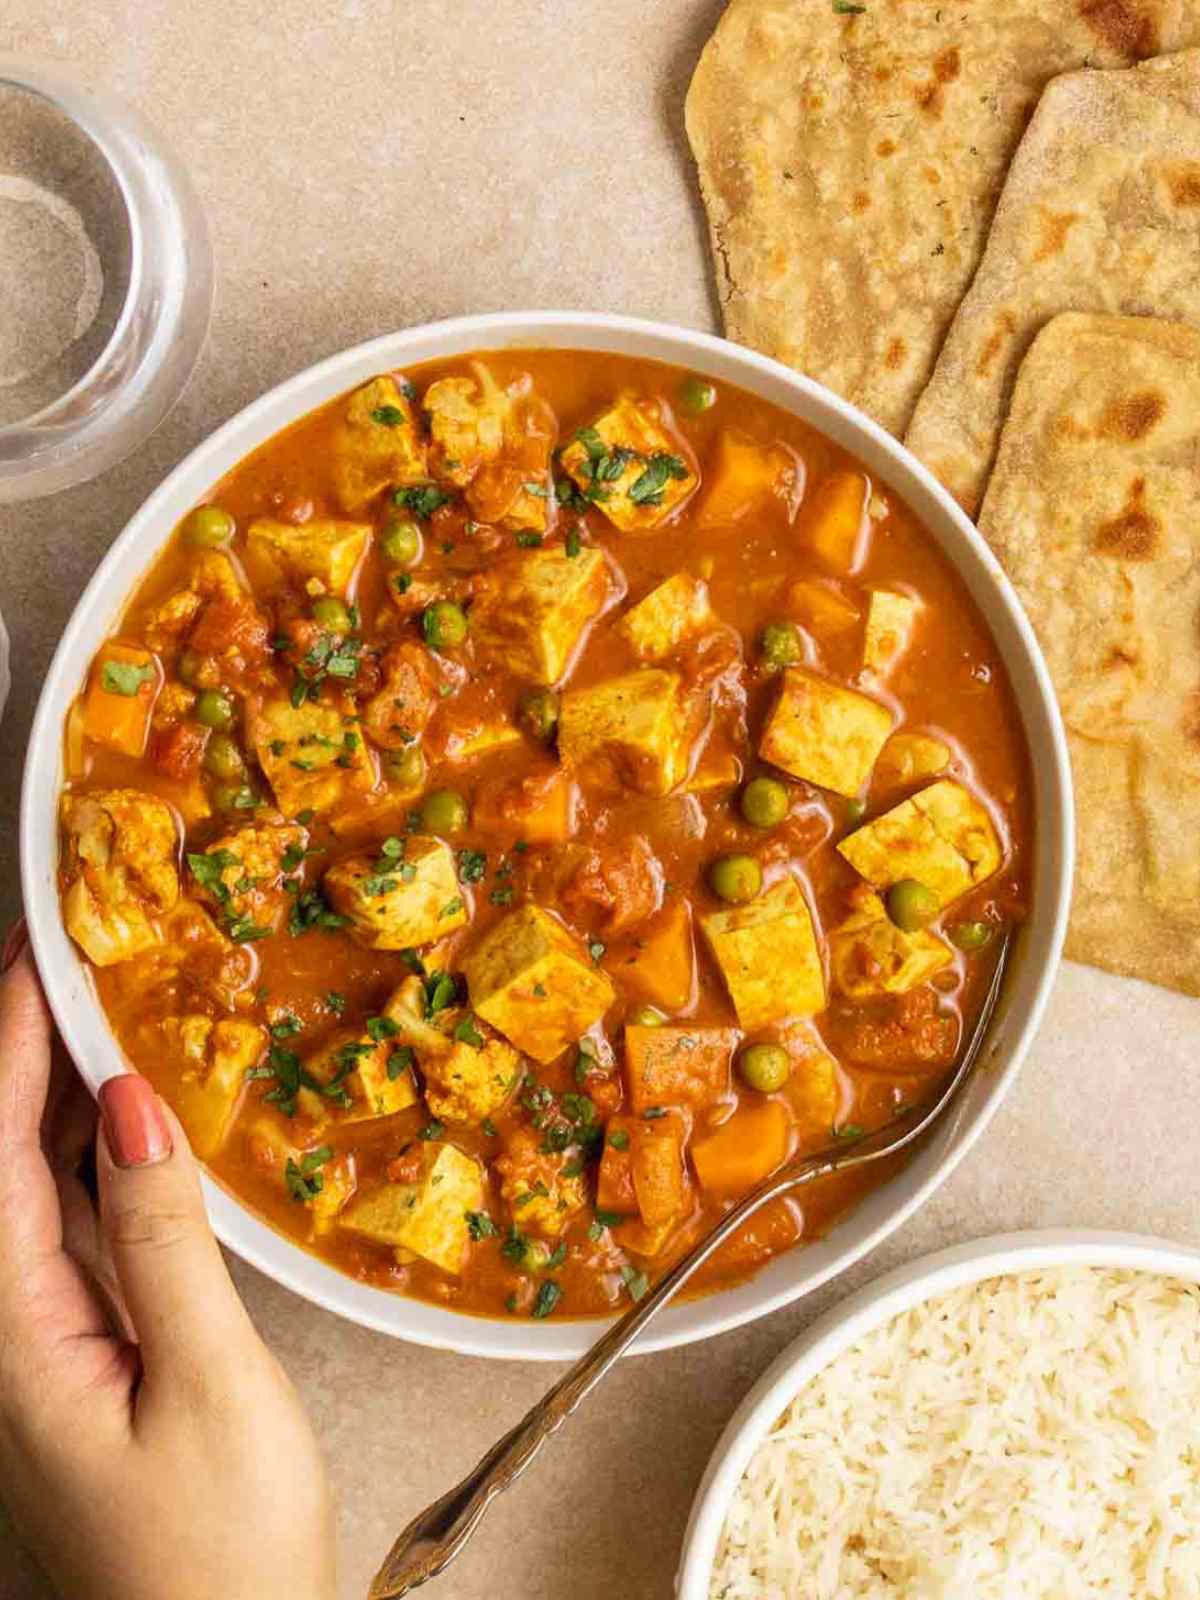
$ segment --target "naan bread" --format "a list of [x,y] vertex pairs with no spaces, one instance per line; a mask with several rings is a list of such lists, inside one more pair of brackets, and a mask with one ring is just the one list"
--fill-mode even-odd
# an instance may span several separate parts
[[687,126],[708,214],[719,296],[727,335],[804,371],[859,405],[895,434],[902,434],[977,264],[1009,161],[1045,82],[1058,73],[1088,65],[1114,67],[1200,41],[1200,11],[1192,0],[864,0],[862,13],[840,13],[832,0],[733,0],[702,55],[688,94]]
[[1035,334],[1052,315],[1071,310],[1155,316],[1200,322],[1200,50],[1191,50],[1119,72],[1073,72],[1048,85],[1012,163],[978,272],[952,324],[929,385],[917,407],[905,441],[973,515],[982,497],[1019,363]]
[[1044,326],[1021,365],[979,524],[1020,594],[1046,655],[1068,729],[1079,825],[1079,850],[1067,953],[1098,966],[1200,995],[1200,329],[1159,320],[1066,314]]

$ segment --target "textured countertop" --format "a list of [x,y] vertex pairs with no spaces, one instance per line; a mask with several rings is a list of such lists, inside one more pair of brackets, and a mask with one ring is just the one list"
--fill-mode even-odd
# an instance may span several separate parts
[[[337,349],[388,329],[469,311],[534,307],[595,308],[715,326],[701,220],[682,128],[682,100],[692,65],[720,10],[717,0],[491,0],[332,0],[322,7],[286,0],[262,7],[212,0],[149,6],[138,0],[24,0],[0,19],[0,53],[52,62],[133,101],[167,135],[192,172],[209,211],[217,254],[218,302],[210,341],[187,395],[151,441],[95,483],[39,503],[0,509],[0,602],[13,636],[14,695],[0,732],[0,911],[6,924],[17,911],[15,816],[25,738],[42,674],[78,594],[117,531],[158,479],[210,430],[267,387]],[[666,1600],[688,1507],[707,1456],[734,1406],[767,1363],[822,1307],[894,1264],[953,1242],[1004,1229],[1071,1224],[1141,1230],[1200,1245],[1193,1129],[1200,1124],[1195,1002],[1068,966],[1021,1082],[985,1138],[930,1204],[870,1260],[810,1301],[707,1344],[625,1363],[490,1517],[484,1532],[436,1592],[460,1600]],[[232,1267],[257,1323],[307,1396],[330,1461],[340,1505],[344,1597],[358,1597],[395,1530],[459,1474],[544,1391],[553,1369],[467,1360],[389,1341],[315,1310],[235,1261]],[[42,1596],[42,1587],[0,1526],[0,1600]]]

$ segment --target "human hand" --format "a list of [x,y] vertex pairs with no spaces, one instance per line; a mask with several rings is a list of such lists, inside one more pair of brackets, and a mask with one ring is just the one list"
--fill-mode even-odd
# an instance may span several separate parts
[[[96,1111],[53,1035],[50,1017],[30,956],[18,931],[5,950],[10,968],[0,980],[0,1489],[20,1532],[64,1596],[79,1600],[331,1600],[335,1590],[332,1517],[324,1466],[297,1393],[259,1338],[238,1297],[206,1220],[196,1169],[181,1125],[143,1077],[131,1075],[109,1081],[100,1094],[102,1130],[96,1135]],[[95,1136],[98,1215],[78,1171]]]

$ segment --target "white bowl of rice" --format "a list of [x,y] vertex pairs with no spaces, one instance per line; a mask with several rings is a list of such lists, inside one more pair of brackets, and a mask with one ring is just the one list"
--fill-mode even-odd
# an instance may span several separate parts
[[1200,1600],[1200,1252],[1132,1234],[1059,1230],[1006,1235],[959,1246],[894,1271],[819,1320],[781,1355],[743,1402],[722,1436],[695,1498],[677,1581],[678,1600],[1133,1600]]

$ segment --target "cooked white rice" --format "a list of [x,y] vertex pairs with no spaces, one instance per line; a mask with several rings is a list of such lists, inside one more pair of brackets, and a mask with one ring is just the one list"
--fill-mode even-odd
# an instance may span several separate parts
[[1093,1598],[1200,1600],[1200,1291],[1191,1284],[1139,1272],[1075,1268],[1003,1276],[926,1303],[866,1337],[805,1386],[754,1456],[728,1512],[711,1581],[710,1600],[1046,1600]]

